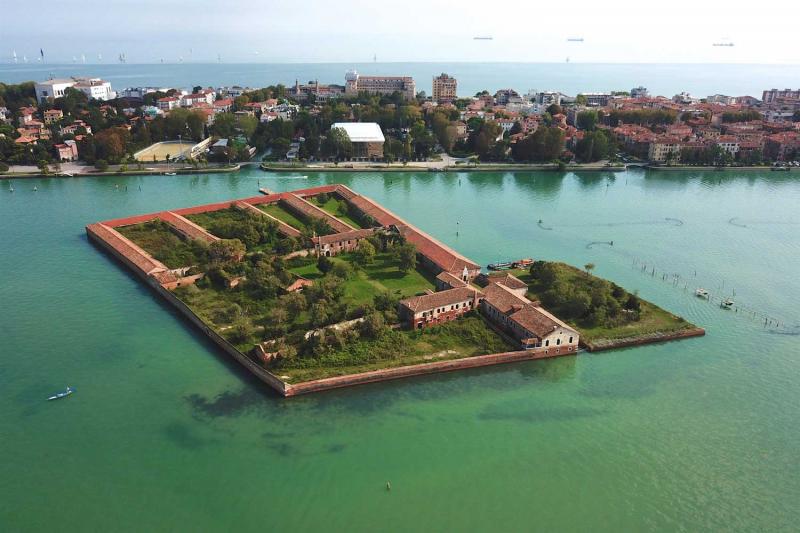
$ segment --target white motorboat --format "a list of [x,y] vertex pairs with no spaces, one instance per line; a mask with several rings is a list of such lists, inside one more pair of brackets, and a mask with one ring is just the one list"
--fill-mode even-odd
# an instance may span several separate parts
[[710,295],[709,291],[703,288],[697,288],[695,291],[695,295],[700,298],[706,299],[710,299]]
[[725,298],[720,304],[721,309],[731,309],[735,303],[733,299],[729,298]]

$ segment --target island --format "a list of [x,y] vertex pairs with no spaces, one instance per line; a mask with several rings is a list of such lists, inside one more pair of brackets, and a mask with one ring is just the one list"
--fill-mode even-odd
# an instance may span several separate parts
[[263,190],[261,196],[99,222],[85,227],[89,238],[130,268],[214,342],[277,392],[288,396],[384,380],[503,363],[576,354],[581,347],[596,350],[703,335],[704,330],[645,301],[617,285],[591,275],[592,264],[581,270],[562,263],[526,260],[505,271],[483,272],[479,265],[367,197],[339,183],[280,193]]

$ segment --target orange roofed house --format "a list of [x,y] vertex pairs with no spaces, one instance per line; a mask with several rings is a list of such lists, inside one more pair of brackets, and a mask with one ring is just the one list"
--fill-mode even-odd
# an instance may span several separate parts
[[479,310],[483,316],[516,342],[522,350],[536,349],[546,354],[560,354],[575,353],[578,349],[579,335],[577,331],[542,308],[538,303],[526,299],[527,285],[511,274],[487,276],[482,275],[480,280],[487,285],[480,290],[447,272],[442,272],[437,278],[436,286],[440,291],[402,300],[398,307],[399,318],[410,328],[420,329],[452,320],[470,311]]

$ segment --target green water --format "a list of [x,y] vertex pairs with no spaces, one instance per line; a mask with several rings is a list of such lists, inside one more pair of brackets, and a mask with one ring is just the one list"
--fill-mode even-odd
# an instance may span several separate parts
[[[0,188],[0,531],[208,531],[213,530],[450,531],[790,531],[800,522],[800,380],[800,336],[775,334],[746,312],[726,312],[689,294],[699,285],[726,297],[735,291],[737,303],[792,325],[800,323],[800,179],[783,173],[589,174],[327,174],[294,181],[254,170],[228,175],[14,181],[15,193]],[[283,191],[339,181],[374,199],[481,263],[524,256],[596,264],[596,271],[708,330],[707,337],[669,344],[432,376],[284,400],[276,397],[215,349],[122,267],[87,241],[83,225],[108,218],[255,195],[258,184]],[[79,391],[67,400],[47,403],[44,398],[69,384]],[[656,265],[658,275],[643,274],[636,261]],[[680,283],[662,279],[662,272],[682,274]]]

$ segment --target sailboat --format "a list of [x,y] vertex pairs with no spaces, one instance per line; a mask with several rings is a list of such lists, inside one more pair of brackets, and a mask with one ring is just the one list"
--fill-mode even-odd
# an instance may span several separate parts
[[72,60],[73,64],[77,63],[77,57],[73,55],[73,56]]
[[98,58],[98,62],[102,62],[102,54],[100,53],[99,52],[97,56]]
[[86,58],[85,54],[82,53],[81,56],[81,62],[84,64],[86,64]]
[[48,401],[50,401],[64,398],[74,393],[75,389],[68,386],[67,386],[65,391],[57,393],[47,398]]
[[18,60],[17,55],[15,50],[12,51],[12,56],[14,64],[17,64],[18,62]]

